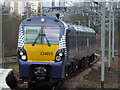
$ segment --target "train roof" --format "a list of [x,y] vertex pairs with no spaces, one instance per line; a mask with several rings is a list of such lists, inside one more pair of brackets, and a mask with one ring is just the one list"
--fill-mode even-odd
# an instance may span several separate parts
[[95,33],[95,31],[91,28],[79,25],[70,24],[66,23],[68,27],[71,27],[78,31],[84,32],[88,32]]
[[[46,16],[39,16],[35,17],[29,18],[25,20],[20,24],[25,25],[37,25],[35,26],[39,25],[37,26],[44,25],[50,26],[48,25],[53,26],[63,26],[63,23],[59,20],[58,19]],[[40,21],[43,20],[44,19],[44,21]]]
[[[44,16],[40,16],[36,17],[33,17],[25,20],[20,24],[24,25],[28,25],[28,24],[32,25],[36,25],[40,24],[45,25],[59,25],[57,26],[61,25],[59,26],[63,25],[65,28],[66,29],[70,28],[69,27],[73,28],[78,31],[84,32],[88,32],[95,33],[95,32],[92,28],[86,27],[79,25],[70,24],[55,18]],[[44,23],[40,22],[41,17],[42,18],[45,18],[46,22]],[[52,20],[52,21],[51,22],[51,20]],[[54,21],[55,21],[55,22],[54,23]]]

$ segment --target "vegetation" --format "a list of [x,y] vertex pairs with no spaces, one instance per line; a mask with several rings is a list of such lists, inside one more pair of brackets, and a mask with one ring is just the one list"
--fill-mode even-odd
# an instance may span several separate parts
[[2,41],[4,44],[4,52],[5,56],[7,56],[16,55],[17,45],[18,36],[19,26],[21,22],[22,21],[17,18],[7,15],[3,15],[2,18],[2,37],[3,41]]

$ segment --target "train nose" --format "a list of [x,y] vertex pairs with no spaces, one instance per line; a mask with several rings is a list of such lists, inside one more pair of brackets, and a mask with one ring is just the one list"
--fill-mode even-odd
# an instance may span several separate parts
[[39,65],[33,64],[35,65],[31,65],[31,70],[30,68],[31,76],[32,80],[35,81],[41,81],[45,80],[43,81],[49,80],[51,70],[49,65]]
[[33,46],[30,44],[24,44],[24,47],[27,53],[27,55],[28,59],[27,57],[28,60],[26,61],[31,62],[54,62],[55,60],[55,55],[58,49],[59,49],[59,45],[53,45],[53,44],[50,46],[49,46],[45,44],[37,44],[34,46]]
[[44,80],[47,73],[47,71],[45,67],[39,66],[41,67],[36,67],[34,73],[34,74],[36,77],[36,79],[40,80]]

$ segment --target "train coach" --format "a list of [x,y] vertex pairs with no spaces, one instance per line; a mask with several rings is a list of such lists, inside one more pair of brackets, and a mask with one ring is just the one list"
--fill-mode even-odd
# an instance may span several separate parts
[[24,20],[20,25],[19,29],[18,44],[17,52],[19,64],[19,68],[20,76],[23,80],[28,82],[30,87],[36,83],[40,85],[50,85],[54,83],[56,83],[60,80],[68,76],[80,68],[85,66],[88,65],[93,62],[95,55],[94,56],[96,49],[96,34],[94,30],[90,28],[87,27],[74,25],[68,24],[58,19],[45,16],[38,16],[40,17],[35,17]]

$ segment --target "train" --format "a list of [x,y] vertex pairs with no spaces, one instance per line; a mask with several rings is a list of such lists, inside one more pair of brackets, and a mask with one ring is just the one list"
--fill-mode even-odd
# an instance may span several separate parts
[[58,19],[50,17],[44,16],[37,16],[39,17],[35,17],[29,18],[25,20],[20,24],[19,31],[18,39],[17,54],[18,59],[19,63],[19,68],[20,78],[22,78],[22,80],[27,81],[29,86],[40,85],[51,85],[59,82],[60,80],[65,78],[69,76],[73,73],[81,68],[91,64],[94,60],[95,59],[96,45],[96,35],[95,31],[91,28],[82,26],[80,25],[76,25],[70,24]]

